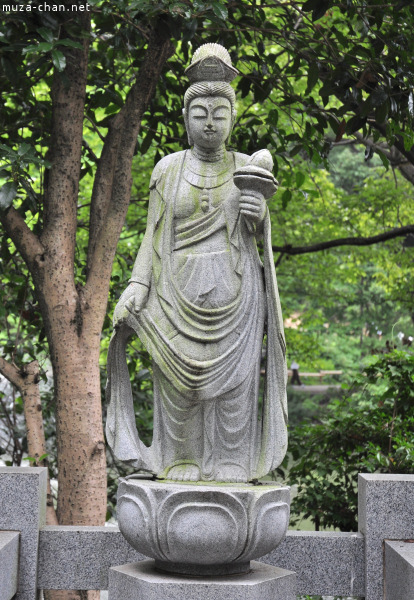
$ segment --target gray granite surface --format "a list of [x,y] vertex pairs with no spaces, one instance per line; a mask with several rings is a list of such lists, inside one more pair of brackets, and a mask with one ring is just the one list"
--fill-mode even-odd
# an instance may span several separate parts
[[154,560],[111,568],[108,596],[109,600],[175,600],[296,600],[296,578],[295,573],[253,561],[251,570],[248,574],[235,576],[209,577],[186,577],[159,573],[154,568]]
[[108,571],[111,566],[143,560],[146,558],[131,547],[122,535],[117,527],[86,527],[64,526],[47,526],[40,533],[39,570],[39,587],[43,589],[101,589],[106,590],[108,586]]
[[313,595],[324,595],[363,596],[365,590],[364,567],[364,537],[357,533],[322,532],[288,531],[287,536],[278,548],[260,559],[261,561],[295,571],[297,575],[298,585],[298,593]]
[[402,540],[414,538],[414,475],[359,474],[359,483],[358,501],[359,509],[359,529],[365,536],[366,600],[378,600],[382,598],[383,590],[383,578],[384,566],[383,562],[384,540]]
[[249,561],[260,557],[277,547],[286,535],[289,519],[290,488],[273,483],[258,485],[243,483],[224,484],[200,482],[181,483],[130,478],[121,479],[118,490],[117,512],[119,528],[132,547],[157,561],[164,571],[195,575],[214,574],[218,575],[240,573],[249,569]]
[[46,519],[46,494],[47,468],[21,467],[0,467],[0,496],[1,500],[0,521],[0,530],[11,530],[20,531],[19,575],[18,590],[15,600],[36,600],[38,595],[37,590],[37,572],[39,533],[39,529],[45,525]]
[[19,533],[12,531],[0,531],[0,596],[2,600],[10,600],[15,594],[17,590],[18,576],[19,550]]
[[[64,588],[87,589],[108,589],[108,570],[110,566],[122,565],[129,562],[136,562],[145,558],[131,547],[125,540],[117,527],[45,527],[40,533],[39,582],[44,589]],[[363,536],[359,534],[328,532],[301,532],[289,531],[277,550],[263,557],[261,561],[274,566],[296,571],[297,577],[298,593],[313,595],[321,594],[326,595],[364,595],[364,543]]]
[[391,600],[414,600],[414,539],[408,542],[398,541],[389,541],[385,542],[385,579],[384,586],[385,598]]

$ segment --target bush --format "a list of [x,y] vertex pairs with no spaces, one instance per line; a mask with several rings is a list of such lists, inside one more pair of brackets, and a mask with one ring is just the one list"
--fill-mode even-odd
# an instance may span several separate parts
[[307,422],[293,428],[289,442],[290,466],[287,470],[288,459],[283,465],[285,476],[291,485],[298,484],[298,494],[292,502],[292,524],[297,523],[302,517],[309,518],[315,525],[315,529],[333,527],[345,531],[357,530],[357,477],[359,472],[400,473],[414,473],[414,355],[402,350],[395,350],[388,354],[370,358],[370,363],[358,377],[348,396],[330,403],[319,422]]

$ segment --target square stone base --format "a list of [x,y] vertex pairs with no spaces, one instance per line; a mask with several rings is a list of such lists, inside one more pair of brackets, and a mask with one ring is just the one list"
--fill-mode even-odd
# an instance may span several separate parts
[[134,563],[111,568],[109,572],[108,600],[259,600],[296,600],[296,573],[262,563],[252,561],[250,573],[242,575],[194,577],[188,577],[180,575],[165,574],[155,570],[153,560],[147,560],[138,563]]

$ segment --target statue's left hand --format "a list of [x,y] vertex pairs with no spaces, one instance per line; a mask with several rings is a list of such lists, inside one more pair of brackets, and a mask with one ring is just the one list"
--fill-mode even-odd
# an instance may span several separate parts
[[265,199],[263,195],[259,193],[251,194],[242,194],[239,203],[240,208],[240,212],[251,222],[257,224],[263,221],[266,211],[266,203]]

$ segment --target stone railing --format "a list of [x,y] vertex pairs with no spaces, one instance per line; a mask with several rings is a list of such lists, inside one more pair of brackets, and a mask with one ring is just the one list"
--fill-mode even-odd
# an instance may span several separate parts
[[[414,600],[414,494],[414,475],[359,475],[359,533],[351,533],[290,531],[280,547],[260,560],[266,563],[297,572],[298,594],[352,596],[375,600]],[[109,567],[139,561],[145,558],[130,547],[116,527],[45,526],[46,494],[46,468],[0,468],[0,600],[36,600],[38,589],[107,589]]]

